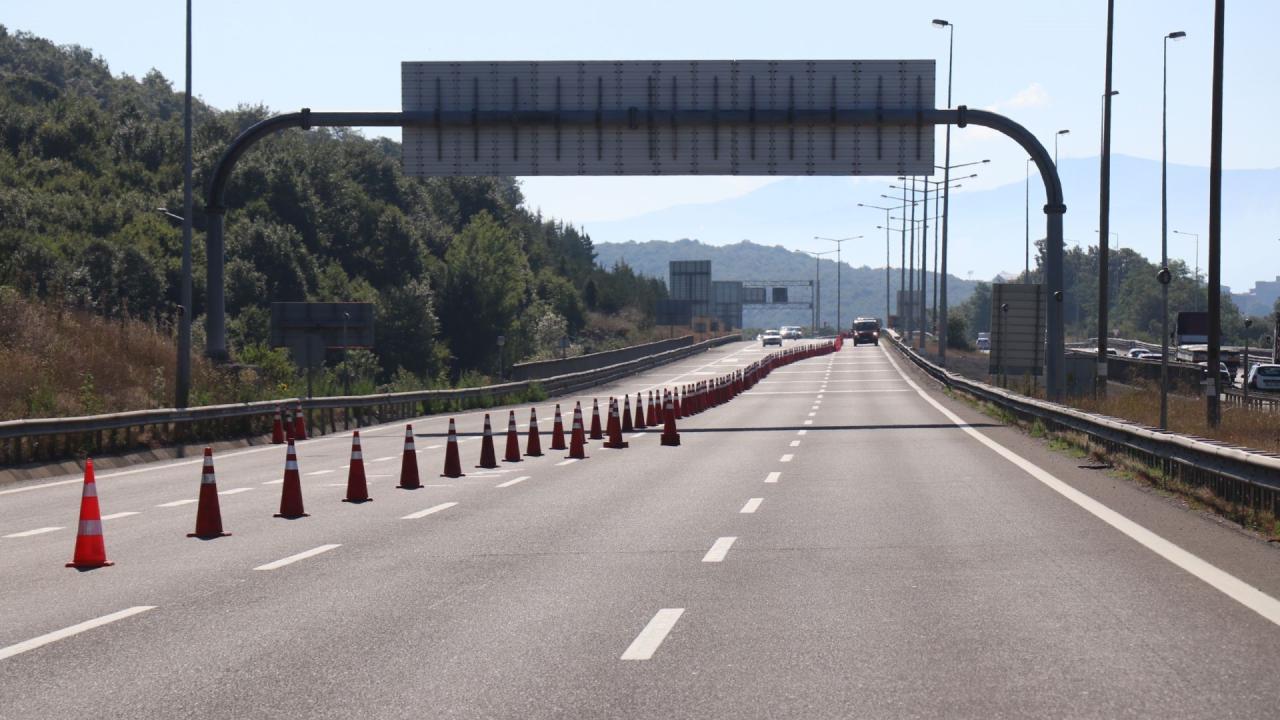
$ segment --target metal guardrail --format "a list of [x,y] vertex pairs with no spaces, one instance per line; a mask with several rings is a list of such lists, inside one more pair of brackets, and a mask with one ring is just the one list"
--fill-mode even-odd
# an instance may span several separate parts
[[318,435],[345,429],[454,409],[500,404],[537,386],[553,397],[606,383],[740,339],[735,334],[604,367],[537,380],[528,380],[471,388],[433,390],[353,396],[284,399],[177,409],[155,409],[76,417],[27,419],[0,422],[0,468],[38,461],[46,461],[168,445],[267,434],[280,407],[303,409],[309,434]]
[[1118,453],[1141,462],[1164,477],[1195,487],[1207,487],[1217,496],[1229,502],[1280,516],[1280,455],[1232,446],[1212,440],[1167,432],[1119,419],[1085,412],[1065,406],[1020,395],[957,375],[935,365],[905,346],[896,338],[890,338],[897,350],[925,372],[949,388],[956,389],[1006,410],[1027,421],[1040,420],[1049,430],[1066,430],[1082,434],[1111,453]]

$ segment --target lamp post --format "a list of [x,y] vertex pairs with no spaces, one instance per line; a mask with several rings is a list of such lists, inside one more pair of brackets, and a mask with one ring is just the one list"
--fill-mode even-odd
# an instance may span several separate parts
[[843,238],[829,238],[814,236],[814,240],[824,240],[831,241],[836,243],[837,260],[837,314],[836,331],[838,334],[842,332],[841,315],[841,258],[840,249],[843,242],[851,240],[861,239],[863,235]]
[[1109,327],[1108,319],[1109,247],[1111,125],[1113,45],[1114,31],[1114,0],[1107,0],[1107,17],[1101,137],[1099,193],[1099,239],[1098,262],[1099,267],[1098,288],[1098,331],[1096,392],[1105,395],[1107,383],[1107,346]]
[[815,280],[814,309],[814,331],[815,338],[821,325],[820,302],[820,256],[832,253],[837,251],[832,250],[817,252],[819,251],[805,251],[815,257]]
[[[941,286],[942,295],[941,306],[941,317],[935,310],[935,320],[939,325],[937,333],[938,345],[938,355],[940,363],[945,367],[946,337],[946,314],[947,310],[946,291],[946,275],[949,235],[949,197],[951,164],[950,159],[951,141],[951,129],[949,124],[945,132],[944,171],[943,186],[944,190],[943,203],[941,270],[935,269],[935,275],[942,274]],[[949,33],[947,103],[949,109],[952,105],[952,85],[954,61],[954,24],[944,19],[935,19],[931,22],[934,27],[947,29]],[[937,302],[937,293],[935,289],[935,302]]]
[[1168,265],[1167,157],[1167,57],[1169,40],[1177,41],[1186,37],[1185,31],[1174,31],[1165,35],[1162,41],[1163,58],[1162,65],[1162,139],[1161,174],[1161,263],[1157,281],[1161,284],[1162,301],[1161,326],[1162,344],[1161,367],[1160,429],[1164,430],[1168,428],[1167,407],[1168,382],[1169,326],[1169,284],[1171,277]]
[[1211,370],[1211,393],[1206,393],[1206,419],[1209,427],[1216,428],[1220,423],[1219,374],[1221,331],[1221,273],[1222,157],[1225,0],[1215,0],[1215,8],[1211,104],[1208,240],[1208,268],[1207,307],[1209,324],[1208,331],[1208,365]]
[[1199,272],[1200,268],[1199,263],[1199,234],[1195,233],[1173,230],[1172,232],[1175,234],[1194,237],[1195,246],[1194,273],[1194,280],[1196,287],[1196,308],[1199,309],[1200,305],[1200,287]]
[[175,390],[175,408],[188,407],[191,375],[192,264],[193,170],[192,147],[192,0],[186,1],[185,46],[185,84],[183,126],[183,195],[184,209],[183,216],[180,297],[182,309],[179,325]]
[[1054,143],[1054,164],[1056,168],[1058,164],[1058,158],[1059,140],[1060,136],[1071,133],[1069,129],[1062,129],[1055,132]]
[[900,210],[906,206],[890,207],[858,203],[858,207],[863,207],[885,211],[885,226],[877,226],[877,230],[883,228],[885,231],[886,249],[886,280],[885,297],[886,303],[884,321],[887,327],[890,310],[890,287],[891,277],[890,266],[891,262],[890,257],[890,213],[895,210]]

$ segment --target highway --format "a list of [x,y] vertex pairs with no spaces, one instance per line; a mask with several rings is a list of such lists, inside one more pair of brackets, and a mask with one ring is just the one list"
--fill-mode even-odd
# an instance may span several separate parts
[[[608,450],[591,441],[585,460],[565,463],[565,452],[548,451],[553,404],[537,403],[545,456],[477,471],[482,410],[457,414],[465,478],[440,478],[448,415],[413,420],[424,489],[397,490],[404,425],[394,424],[361,430],[372,503],[343,504],[351,438],[344,432],[297,444],[308,518],[275,519],[286,450],[272,445],[220,453],[215,458],[226,538],[192,540],[200,459],[156,463],[97,475],[107,553],[116,565],[85,572],[68,569],[81,491],[77,476],[0,487],[0,718],[348,718],[848,718],[1275,717],[1280,699],[1280,557],[1275,549],[1233,528],[1084,464],[945,395],[887,347],[845,345],[842,351],[784,366],[731,402],[680,422],[681,447],[659,447],[657,430],[631,434],[629,450]],[[764,356],[759,344],[738,342],[561,402],[568,424],[574,399],[600,398],[711,378]],[[508,410],[492,409],[499,458]]]

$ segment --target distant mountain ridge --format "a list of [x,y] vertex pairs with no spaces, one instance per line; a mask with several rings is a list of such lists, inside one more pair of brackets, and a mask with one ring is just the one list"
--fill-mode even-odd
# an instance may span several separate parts
[[[595,243],[596,262],[607,269],[622,261],[641,274],[668,281],[669,262],[675,260],[711,260],[713,280],[774,281],[810,281],[815,279],[815,258],[805,253],[776,245],[768,246],[745,240],[730,245],[710,245],[696,240],[683,239],[675,241],[654,240],[645,242]],[[881,317],[885,315],[885,269],[866,266],[854,267],[846,263],[840,271],[840,323],[846,325],[859,315]],[[782,324],[811,324],[813,311],[807,308],[791,309],[755,308],[744,312],[744,324],[748,327],[776,326]],[[833,326],[836,322],[837,268],[835,260],[824,257],[818,263],[821,288],[820,300],[822,321]],[[952,276],[948,285],[949,301],[954,305],[964,301],[972,293],[975,283]],[[896,266],[890,272],[890,307],[896,313],[896,295],[902,275]],[[790,288],[789,299],[795,302],[810,302],[813,290],[806,286]],[[932,302],[933,273],[927,276],[930,306]]]

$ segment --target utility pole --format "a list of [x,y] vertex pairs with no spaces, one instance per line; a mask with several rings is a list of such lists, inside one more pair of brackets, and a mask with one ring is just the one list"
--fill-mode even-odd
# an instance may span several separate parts
[[1110,171],[1111,138],[1112,66],[1114,19],[1114,0],[1108,0],[1105,63],[1105,87],[1103,99],[1102,144],[1100,171],[1099,224],[1098,331],[1097,362],[1097,383],[1096,392],[1105,395],[1107,382],[1108,308],[1109,236]]
[[1208,308],[1209,322],[1207,367],[1211,383],[1206,389],[1206,414],[1209,427],[1216,428],[1220,421],[1220,400],[1221,292],[1220,262],[1221,258],[1221,201],[1222,165],[1223,87],[1225,0],[1215,0],[1215,15],[1212,81],[1209,195]]
[[180,292],[181,314],[179,322],[175,391],[175,408],[188,408],[191,377],[192,272],[193,171],[192,150],[192,0],[186,0],[185,85],[183,131],[183,188],[184,206],[182,232],[182,246]]

